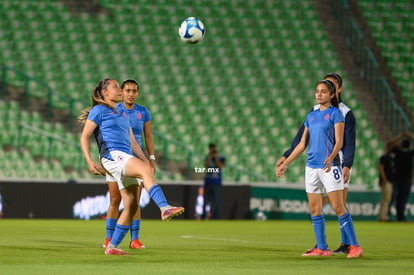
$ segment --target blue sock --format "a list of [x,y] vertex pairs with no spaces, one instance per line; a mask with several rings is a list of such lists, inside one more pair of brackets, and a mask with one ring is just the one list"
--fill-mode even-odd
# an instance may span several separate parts
[[327,250],[326,238],[325,233],[325,219],[323,213],[322,215],[316,216],[311,216],[313,226],[316,239],[317,243],[317,248],[321,249],[322,250]]
[[350,243],[347,235],[343,227],[340,227],[341,239],[341,244],[349,245]]
[[117,219],[114,219],[106,218],[106,238],[112,238],[113,234],[114,233],[117,221]]
[[131,233],[131,240],[134,240],[139,239],[139,235],[140,227],[141,220],[132,220],[130,231]]
[[[349,239],[345,231],[342,227],[340,227],[341,239],[341,244],[349,245],[350,244]],[[347,207],[346,206],[346,210],[349,214]]]
[[111,244],[117,247],[122,241],[127,233],[130,227],[131,226],[125,226],[118,224],[116,224],[115,232],[114,233],[110,242],[110,244]]
[[159,208],[163,207],[168,206],[167,200],[161,188],[158,184],[154,184],[149,190],[149,192],[148,192],[151,198],[152,198]]
[[352,219],[350,214],[348,212],[343,215],[339,217],[338,218],[341,230],[342,232],[342,229],[345,233],[349,241],[349,244],[352,246],[357,246],[359,245],[357,241],[356,235]]

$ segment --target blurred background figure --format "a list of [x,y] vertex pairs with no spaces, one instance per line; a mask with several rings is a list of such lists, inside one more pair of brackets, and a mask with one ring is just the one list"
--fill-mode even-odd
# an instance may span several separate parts
[[395,147],[393,151],[395,154],[395,180],[394,189],[397,214],[397,221],[402,222],[407,222],[405,212],[407,203],[410,195],[412,182],[413,170],[413,166],[414,150],[411,146],[412,140],[414,140],[414,135],[410,133],[406,132],[396,139],[397,141],[402,140],[400,145]]
[[211,206],[211,214],[213,219],[220,219],[221,198],[222,176],[222,170],[225,165],[225,157],[220,155],[217,150],[216,145],[210,142],[209,147],[209,152],[205,159],[205,163],[204,164],[206,168],[204,182],[204,203],[202,219],[206,219],[208,214],[207,205],[210,204]]
[[392,199],[393,189],[393,185],[395,174],[395,155],[392,151],[395,145],[391,142],[387,143],[387,144],[385,153],[381,156],[379,164],[379,185],[381,190],[381,194],[379,214],[379,221],[390,221],[389,208]]
[[[203,215],[204,199],[204,187],[202,186],[201,185],[198,189],[198,195],[196,200],[195,209],[195,218],[200,221]],[[208,203],[206,206],[206,210],[207,214],[205,218],[205,219],[209,219],[211,216],[210,210],[210,206]]]

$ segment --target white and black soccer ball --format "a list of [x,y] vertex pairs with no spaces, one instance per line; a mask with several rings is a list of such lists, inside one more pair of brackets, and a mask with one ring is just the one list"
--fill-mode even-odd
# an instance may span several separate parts
[[262,211],[259,210],[256,215],[256,220],[260,221],[264,221],[268,219],[267,218],[266,214]]
[[193,44],[203,40],[203,39],[205,35],[205,28],[203,23],[197,18],[193,17],[189,17],[182,22],[180,27],[179,30],[179,36],[182,41],[187,43],[191,43]]

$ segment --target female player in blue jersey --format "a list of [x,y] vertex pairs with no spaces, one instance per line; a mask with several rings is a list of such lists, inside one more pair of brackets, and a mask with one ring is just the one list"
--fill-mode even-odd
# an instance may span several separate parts
[[316,86],[315,95],[319,108],[313,111],[308,114],[305,121],[303,134],[299,143],[283,163],[276,167],[276,175],[282,178],[288,166],[292,162],[303,152],[309,143],[307,163],[305,173],[305,184],[313,226],[317,242],[318,247],[302,255],[305,256],[329,256],[330,252],[326,244],[325,231],[325,220],[322,210],[323,194],[326,190],[333,209],[337,215],[340,225],[344,230],[350,242],[350,251],[347,257],[354,258],[362,256],[362,250],[357,241],[352,219],[345,206],[343,199],[344,180],[343,180],[341,162],[338,154],[343,145],[344,117],[338,108],[338,101],[335,94],[336,90],[334,84],[328,80],[320,80]]
[[[142,149],[142,134],[144,133],[146,147],[150,160],[150,166],[155,170],[155,159],[152,133],[151,116],[148,109],[135,103],[139,95],[140,90],[138,82],[133,79],[125,79],[121,85],[121,87],[123,94],[123,101],[117,105],[128,114],[132,131],[137,142]],[[119,191],[116,179],[107,174],[106,175],[110,197],[110,205],[109,205],[106,217],[106,239],[103,245],[104,249],[109,243],[115,229],[116,223],[119,213],[119,208],[121,200],[121,195]],[[131,240],[129,247],[133,249],[141,249],[145,247],[139,239],[139,235],[141,223],[141,213],[139,203],[138,206],[138,210],[132,220],[130,231],[131,233]],[[140,200],[142,189],[141,179],[138,179],[138,188],[137,199]]]
[[[334,83],[336,90],[336,96],[339,102],[339,108],[345,118],[345,122],[343,146],[340,152],[344,182],[343,200],[346,205],[348,191],[349,187],[352,168],[355,154],[356,136],[356,123],[354,115],[350,108],[344,104],[341,98],[343,83],[342,77],[337,73],[332,72],[327,74],[323,79],[329,80]],[[302,136],[304,128],[303,123],[290,147],[277,162],[275,166],[279,166],[288,157],[299,142]],[[340,227],[341,237],[341,245],[331,253],[345,254],[349,254],[349,242],[343,229]],[[320,105],[315,105],[312,110],[318,109]]]
[[[92,90],[92,107],[84,110],[78,121],[84,124],[80,140],[81,147],[89,168],[90,172],[96,175],[102,175],[109,174],[117,180],[118,186],[124,205],[124,209],[119,217],[111,240],[105,250],[105,254],[110,255],[125,255],[129,254],[117,247],[124,238],[130,227],[132,218],[138,210],[137,185],[137,180],[128,180],[128,178],[139,178],[143,180],[144,187],[147,189],[151,197],[161,209],[161,216],[163,220],[168,220],[177,215],[183,213],[184,208],[180,207],[174,207],[169,205],[161,188],[156,182],[154,176],[154,172],[144,154],[134,138],[127,113],[116,104],[122,100],[122,92],[117,81],[113,79],[106,78],[100,82],[96,88]],[[90,153],[89,140],[92,135],[94,135],[98,145],[101,165],[93,161]]]

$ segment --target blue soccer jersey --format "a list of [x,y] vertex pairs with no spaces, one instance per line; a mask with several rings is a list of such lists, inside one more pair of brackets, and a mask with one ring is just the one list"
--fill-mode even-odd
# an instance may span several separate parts
[[112,160],[110,153],[112,151],[118,150],[132,155],[131,145],[129,131],[130,125],[127,113],[117,106],[115,111],[104,105],[95,105],[90,111],[87,119],[93,121],[97,126],[94,132],[94,135],[98,145],[100,156],[102,158],[107,158]]
[[[325,166],[323,162],[331,153],[335,144],[335,132],[334,125],[341,122],[344,122],[344,117],[338,108],[331,106],[330,107],[322,111],[318,109],[311,112],[307,115],[304,126],[309,129],[309,143],[307,165],[312,168],[322,168]],[[332,164],[339,166],[340,162],[339,156],[336,156]]]
[[[343,154],[343,161],[342,166],[345,166],[351,168],[353,164],[355,152],[356,128],[356,123],[354,115],[350,108],[340,101],[339,105],[339,109],[342,113],[345,118],[344,137],[343,142],[343,146],[341,150]],[[283,156],[287,158],[291,153],[300,141],[301,137],[302,137],[304,128],[304,124],[303,123],[292,143],[290,148],[284,152]],[[320,108],[319,103],[312,108],[311,112]]]
[[118,103],[118,107],[122,108],[128,115],[130,120],[130,125],[132,129],[135,138],[138,144],[142,147],[142,135],[144,128],[144,124],[152,119],[150,113],[147,108],[144,107],[137,104],[135,104],[133,109],[130,110],[125,107],[123,103]]

